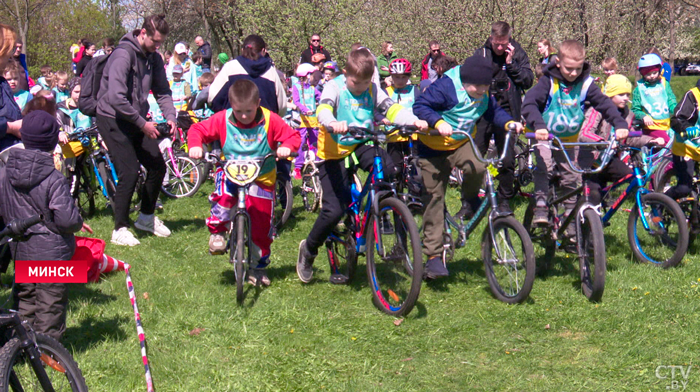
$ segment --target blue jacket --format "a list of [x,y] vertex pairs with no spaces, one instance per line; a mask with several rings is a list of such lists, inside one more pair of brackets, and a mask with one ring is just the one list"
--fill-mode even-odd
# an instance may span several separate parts
[[6,79],[0,76],[0,151],[1,151],[19,142],[19,139],[14,136],[7,133],[7,123],[23,118],[19,107],[16,103],[11,89]]
[[240,56],[235,59],[246,73],[238,73],[230,75],[227,82],[218,92],[211,102],[211,107],[214,112],[228,109],[230,105],[228,97],[228,92],[229,88],[236,80],[243,79],[247,79],[253,81],[257,86],[260,92],[261,106],[275,113],[279,112],[276,87],[275,82],[263,76],[273,67],[270,57],[261,57],[255,61],[242,56]]

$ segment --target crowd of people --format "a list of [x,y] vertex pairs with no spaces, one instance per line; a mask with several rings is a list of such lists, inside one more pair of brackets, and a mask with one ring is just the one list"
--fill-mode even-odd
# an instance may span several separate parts
[[[196,109],[199,121],[188,130],[189,157],[202,160],[206,144],[217,143],[226,158],[262,157],[275,150],[282,163],[263,165],[248,200],[255,259],[252,283],[271,284],[266,272],[272,245],[271,226],[277,176],[299,175],[304,158],[291,162],[285,159],[307,142],[318,156],[322,196],[321,210],[310,232],[299,246],[297,273],[303,283],[313,279],[313,264],[319,250],[350,204],[351,164],[367,170],[373,165],[374,150],[363,139],[347,135],[349,125],[372,129],[383,124],[413,125],[421,129],[437,129],[439,135],[420,134],[416,145],[425,193],[422,243],[429,280],[450,274],[442,257],[445,192],[453,166],[463,170],[462,203],[458,216],[469,220],[479,204],[478,191],[486,167],[477,161],[464,133],[469,132],[483,155],[493,139],[499,152],[507,152],[499,170],[498,215],[512,214],[509,202],[514,196],[514,140],[506,146],[505,132],[511,124],[520,132],[525,126],[534,131],[538,140],[546,141],[551,131],[563,140],[625,138],[634,120],[641,121],[645,136],[637,142],[664,145],[675,132],[674,163],[678,170],[678,195],[690,191],[694,161],[700,159],[700,148],[693,139],[680,138],[679,134],[698,125],[699,89],[690,90],[678,106],[664,70],[665,64],[656,52],[640,57],[638,68],[641,78],[634,89],[627,76],[618,75],[614,57],[603,61],[602,91],[593,77],[582,43],[570,39],[555,47],[546,39],[538,43],[539,60],[534,68],[506,22],[495,22],[486,41],[461,63],[446,54],[437,40],[428,41],[429,51],[414,71],[412,62],[399,56],[390,40],[383,43],[377,56],[358,42],[351,47],[342,70],[322,45],[320,34],[312,35],[294,72],[286,76],[275,67],[263,38],[252,34],[244,39],[241,54],[231,60],[223,53],[214,58],[210,44],[198,35],[193,49],[186,41],[175,44],[171,53],[162,46],[170,30],[162,14],[146,17],[141,28],[126,34],[118,42],[105,38],[100,47],[84,38],[70,48],[74,75],[45,66],[34,84],[12,27],[0,24],[0,69],[0,146],[3,168],[0,172],[0,214],[5,222],[42,212],[45,221],[29,229],[29,241],[13,249],[14,257],[30,260],[70,260],[75,247],[73,234],[82,228],[88,230],[71,198],[70,185],[55,168],[58,159],[73,157],[69,135],[76,129],[96,125],[119,177],[113,204],[114,224],[111,243],[133,247],[140,243],[130,230],[129,209],[141,165],[147,170],[138,219],[132,223],[135,228],[165,238],[172,233],[154,213],[166,168],[159,145],[158,123],[167,123],[172,131],[177,129],[179,113]],[[18,310],[34,320],[34,328],[59,339],[65,330],[66,289],[64,285],[17,285]],[[218,168],[215,177],[215,190],[210,197],[211,213],[206,223],[210,232],[209,251],[215,255],[226,250],[226,236],[236,202],[235,187]],[[535,193],[535,223],[547,223],[546,198],[550,172],[559,168],[562,188],[573,189],[582,179],[570,170],[563,155],[543,147],[536,150]],[[394,134],[380,152],[386,163],[385,175],[393,179],[409,146],[406,138]],[[615,160],[597,180],[600,185],[629,174],[629,167]],[[574,198],[566,206],[573,210]]]

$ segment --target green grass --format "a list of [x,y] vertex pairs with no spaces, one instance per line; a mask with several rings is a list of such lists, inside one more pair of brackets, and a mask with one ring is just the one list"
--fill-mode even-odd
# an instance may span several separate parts
[[696,86],[696,84],[699,78],[698,76],[680,76],[674,75],[671,79],[671,87],[675,95],[678,102],[680,102],[687,91]]
[[[411,391],[477,390],[482,391],[662,391],[670,384],[670,369],[666,380],[658,380],[654,370],[661,365],[693,365],[687,390],[700,389],[700,373],[697,368],[697,332],[700,327],[700,268],[694,247],[678,269],[664,270],[632,261],[626,237],[627,214],[621,211],[606,232],[609,269],[602,304],[589,303],[581,293],[576,259],[557,253],[555,269],[547,279],[536,278],[529,302],[511,307],[492,298],[480,259],[480,238],[470,238],[466,248],[457,251],[447,279],[424,285],[417,307],[399,324],[373,307],[361,257],[358,277],[349,287],[328,284],[328,262],[323,252],[316,261],[315,283],[303,286],[294,274],[298,243],[308,234],[316,216],[302,211],[297,198],[294,218],[273,245],[271,276],[273,285],[265,289],[249,289],[244,306],[236,304],[233,273],[226,256],[208,256],[207,249],[208,233],[203,222],[208,213],[207,193],[213,188],[209,183],[193,197],[185,200],[167,200],[160,216],[174,232],[170,238],[141,237],[142,244],[134,249],[108,245],[106,253],[130,263],[147,340],[155,385],[159,391],[287,391],[292,390]],[[111,273],[98,283],[71,286],[68,327],[64,342],[79,363],[91,391],[120,391],[145,390],[139,347],[123,273]],[[110,239],[112,217],[102,209],[102,215],[89,221],[99,238]],[[517,215],[523,215],[525,202],[517,202]]]

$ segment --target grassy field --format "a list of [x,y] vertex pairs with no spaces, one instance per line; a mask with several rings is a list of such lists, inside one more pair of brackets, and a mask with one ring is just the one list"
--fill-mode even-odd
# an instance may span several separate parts
[[[691,391],[700,389],[700,373],[696,365],[698,347],[696,331],[700,328],[700,268],[694,247],[679,268],[666,271],[632,261],[625,233],[627,214],[622,211],[606,231],[609,270],[603,302],[593,305],[581,294],[576,259],[558,253],[555,269],[546,279],[537,278],[529,302],[515,306],[504,305],[490,296],[477,239],[472,238],[449,266],[452,275],[441,281],[424,284],[416,309],[402,321],[385,315],[373,307],[361,257],[358,278],[349,286],[330,285],[326,256],[317,258],[315,283],[302,286],[295,273],[297,246],[308,232],[316,216],[302,211],[298,198],[294,218],[273,245],[270,288],[249,289],[243,306],[236,305],[234,274],[225,256],[208,256],[204,219],[208,213],[207,192],[213,187],[208,183],[194,198],[166,201],[161,217],[174,232],[170,238],[141,237],[142,244],[134,249],[108,245],[107,253],[130,263],[147,339],[155,384],[159,391],[272,391],[305,390],[395,391],[458,390],[509,391],[657,391],[671,384],[671,368],[660,368],[657,379],[657,366],[692,366],[687,381]],[[92,391],[122,391],[145,390],[140,353],[123,273],[112,273],[98,283],[72,286],[65,345],[73,352]],[[99,238],[109,239],[113,219],[103,207],[99,216],[89,221]],[[522,215],[526,204],[518,203],[517,214]],[[685,382],[677,369],[674,380]]]

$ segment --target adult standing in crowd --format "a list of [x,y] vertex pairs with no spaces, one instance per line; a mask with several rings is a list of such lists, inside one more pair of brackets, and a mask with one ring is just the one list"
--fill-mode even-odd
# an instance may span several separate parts
[[438,41],[432,39],[429,43],[429,47],[430,51],[424,58],[421,63],[421,80],[429,79],[431,83],[438,79],[439,77],[432,64],[438,55],[446,55],[441,51],[441,47]]
[[242,54],[233,60],[226,63],[216,77],[209,90],[208,102],[213,111],[217,112],[229,108],[228,91],[230,86],[238,79],[250,79],[258,86],[261,101],[260,105],[265,108],[282,116],[286,115],[286,108],[287,99],[285,86],[267,54],[265,41],[259,35],[250,35],[244,39]]
[[176,128],[176,114],[162,59],[157,51],[170,31],[164,15],[153,15],[145,18],[142,28],[126,34],[105,64],[100,89],[98,93],[97,122],[100,133],[108,148],[119,179],[113,204],[115,227],[111,240],[113,244],[134,246],[140,243],[129,230],[129,209],[141,164],[147,169],[147,176],[141,192],[141,213],[134,225],[137,229],[149,232],[161,237],[169,237],[170,231],[154,214],[161,185],[166,172],[166,165],[160,152],[157,139],[159,135],[154,123],[145,121],[149,110],[148,95],[151,90],[172,131]]
[[210,43],[206,42],[200,35],[195,38],[195,43],[198,47],[198,51],[202,56],[202,73],[211,72],[212,51]]
[[554,48],[551,43],[548,39],[543,39],[537,43],[537,49],[538,53],[542,56],[539,60],[539,63],[544,64],[548,64],[553,62],[557,57]]
[[82,78],[82,74],[85,68],[92,58],[96,51],[96,45],[90,42],[85,42],[84,47],[85,47],[83,55],[81,59],[76,66],[76,75]]
[[[497,103],[515,119],[521,119],[522,96],[524,91],[532,86],[534,79],[534,74],[531,68],[528,56],[522,47],[512,37],[512,29],[508,23],[501,21],[492,24],[491,34],[482,48],[476,50],[475,55],[486,57],[492,63],[493,75],[490,92],[496,99]],[[499,181],[498,194],[499,202],[497,211],[502,214],[508,214],[512,213],[507,200],[514,198],[514,147],[515,139],[511,139],[505,158],[499,171]],[[492,137],[495,141],[499,154],[503,151],[506,133],[484,120],[477,123],[478,130],[475,142],[483,155],[487,152],[489,143]],[[469,209],[463,201],[463,208]]]
[[382,42],[381,55],[377,57],[377,64],[379,72],[380,80],[383,84],[386,78],[390,76],[389,64],[394,60],[399,58],[394,52],[394,48],[392,42],[388,41]]
[[[22,116],[21,111],[14,99],[13,93],[6,79],[0,75],[0,151],[20,142],[20,130],[22,123]],[[4,69],[8,63],[14,52],[17,37],[13,28],[7,25],[0,24],[0,69]]]
[[332,61],[330,54],[321,44],[321,38],[319,34],[313,34],[310,39],[309,47],[301,53],[300,64],[305,63],[312,63],[312,56],[317,53],[322,53],[325,57],[324,61]]
[[115,44],[114,39],[110,38],[106,38],[103,40],[102,47],[98,50],[97,50],[93,56],[93,58],[98,57],[103,55],[107,55],[111,54],[114,49]]

